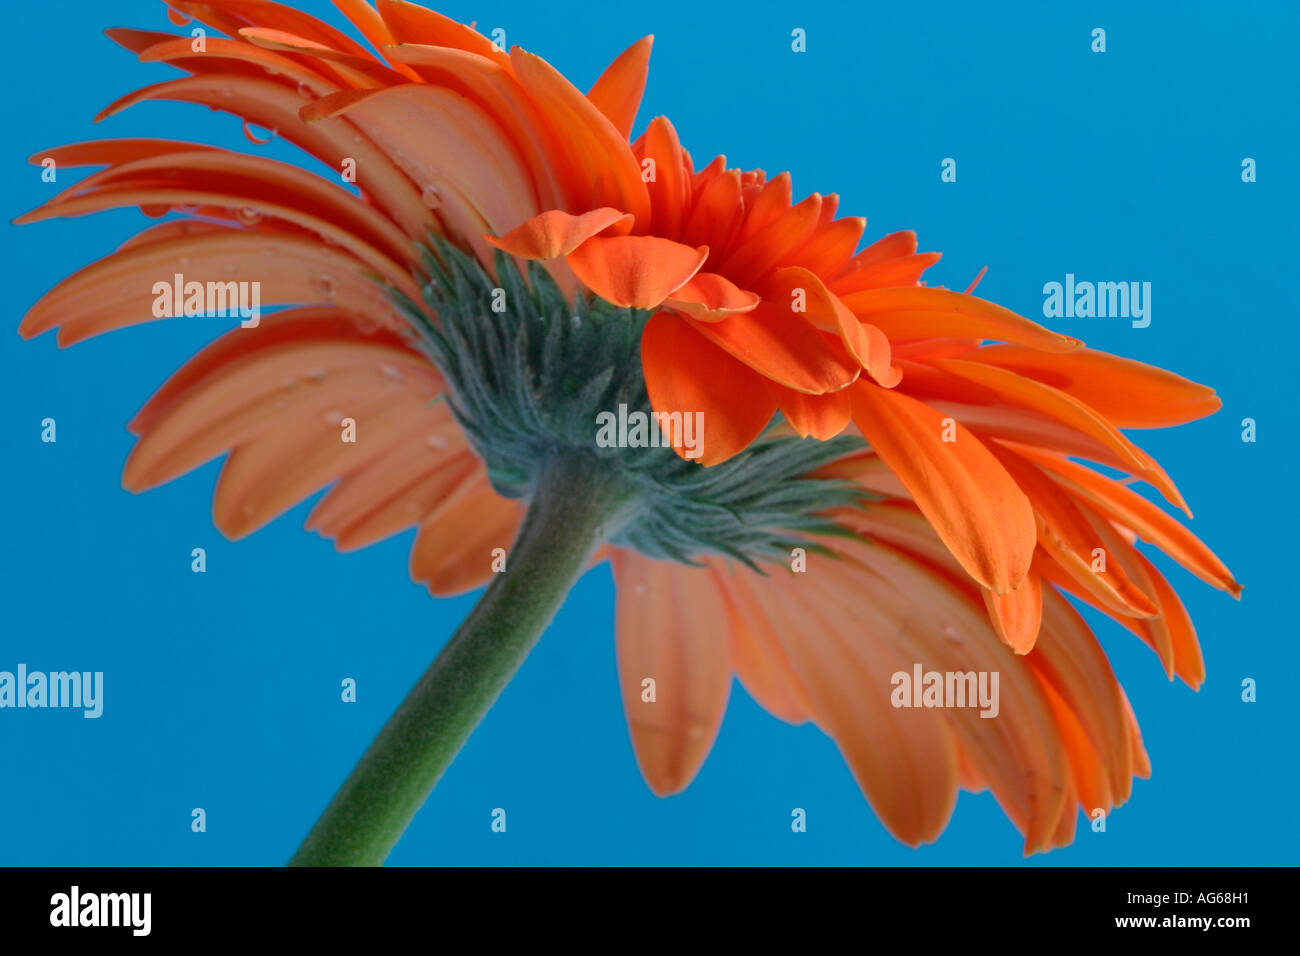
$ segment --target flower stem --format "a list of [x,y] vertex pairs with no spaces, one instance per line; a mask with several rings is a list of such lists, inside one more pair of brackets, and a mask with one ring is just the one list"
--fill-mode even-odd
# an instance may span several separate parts
[[509,555],[506,571],[496,576],[484,595],[372,743],[290,861],[292,866],[381,865],[441,776],[532,649],[597,549],[622,522],[629,500],[625,490],[593,459],[554,457],[541,464],[531,504]]

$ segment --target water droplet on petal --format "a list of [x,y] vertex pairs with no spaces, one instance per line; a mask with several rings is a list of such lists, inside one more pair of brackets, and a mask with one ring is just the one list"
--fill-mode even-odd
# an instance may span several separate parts
[[439,192],[435,186],[431,184],[424,187],[422,191],[421,198],[424,205],[431,209],[437,209],[441,204],[442,198]]
[[338,409],[331,409],[325,413],[324,418],[328,425],[339,425],[344,417],[344,415],[342,411]]
[[178,260],[178,265],[185,266],[189,264],[191,260],[189,257],[180,257]]
[[328,301],[333,301],[334,296],[336,291],[334,282],[332,278],[325,274],[320,274],[312,278],[310,283],[313,290],[318,294]]
[[638,582],[633,585],[633,592],[638,596],[644,596],[648,590],[646,585],[642,582]]
[[951,625],[946,625],[944,628],[944,635],[947,640],[954,643],[962,643],[962,638],[958,631]]
[[229,275],[233,275],[239,271],[239,266],[232,263],[227,263],[223,265],[223,272]]
[[427,443],[433,450],[442,450],[446,448],[448,444],[447,439],[441,435],[432,435],[427,438]]
[[261,212],[253,206],[246,206],[236,209],[235,218],[242,224],[246,226],[251,226],[255,225],[261,221],[263,217]]
[[281,382],[280,387],[282,391],[289,391],[297,387],[298,383],[298,380],[294,378],[289,378]]
[[299,96],[308,99],[314,99],[316,96],[315,92],[307,82],[301,80],[297,85],[297,92]]
[[319,384],[325,380],[327,373],[324,368],[314,368],[306,370],[303,374],[303,380],[311,384]]
[[180,26],[186,25],[192,21],[192,19],[174,8],[168,7],[167,11],[168,19],[173,25]]
[[[253,125],[244,119],[242,126],[245,137],[251,142],[257,145],[264,145],[269,143],[275,138],[277,131],[273,129],[266,130],[266,134],[265,138],[259,138],[253,131]],[[227,89],[223,89],[223,95],[231,95]]]
[[382,376],[396,383],[402,382],[404,377],[401,371],[394,366],[384,363],[379,366],[379,370]]
[[160,218],[166,215],[170,212],[172,207],[166,203],[161,203],[157,204],[144,204],[139,207],[142,213],[151,218]]
[[221,95],[225,97],[233,97],[233,88],[226,86],[228,87],[222,87],[220,90]]

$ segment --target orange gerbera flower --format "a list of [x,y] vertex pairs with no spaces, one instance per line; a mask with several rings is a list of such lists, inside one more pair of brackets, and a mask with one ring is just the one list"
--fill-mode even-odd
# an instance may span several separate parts
[[[663,116],[629,141],[647,72],[650,38],[632,45],[585,96],[536,55],[499,49],[471,28],[400,0],[334,0],[383,58],[309,15],[263,0],[170,1],[176,22],[195,16],[227,38],[113,30],[110,36],[145,61],[167,62],[191,74],[120,98],[102,116],[149,99],[181,100],[231,112],[305,149],[361,193],[278,162],[192,143],[137,139],[82,143],[37,154],[63,165],[104,166],[19,222],[134,205],[155,216],[180,211],[64,281],[33,307],[19,329],[28,337],[58,326],[61,346],[159,315],[158,295],[256,281],[263,304],[289,307],[230,331],[182,367],[137,414],[124,485],[143,491],[228,452],[213,503],[217,527],[240,538],[327,485],[307,524],[349,550],[416,526],[410,573],[439,595],[492,586],[321,818],[296,862],[379,862],[586,566],[608,557],[618,586],[618,669],[640,767],[656,793],[680,791],[700,768],[721,720],[733,674],[775,716],[817,724],[834,738],[885,826],[912,845],[938,837],[960,788],[989,788],[1024,834],[1027,853],[1070,842],[1078,808],[1111,810],[1149,769],[1132,712],[1094,636],[1063,592],[1107,612],[1155,649],[1167,673],[1198,687],[1204,671],[1192,624],[1172,587],[1134,545],[1140,537],[1215,587],[1241,594],[1225,566],[1175,519],[1127,486],[1071,459],[1084,458],[1146,481],[1186,511],[1172,480],[1120,430],[1183,424],[1219,408],[1214,392],[1163,370],[1088,349],[979,297],[920,284],[938,254],[919,254],[913,233],[894,233],[857,252],[866,220],[835,217],[835,195],[793,201],[790,177],[727,169],[722,156],[698,171]],[[708,423],[700,452],[597,447],[592,415],[619,406]],[[999,712],[899,707],[890,683],[913,670],[1001,675]],[[642,695],[647,676],[658,686],[653,706]],[[346,418],[357,440],[338,440]]]

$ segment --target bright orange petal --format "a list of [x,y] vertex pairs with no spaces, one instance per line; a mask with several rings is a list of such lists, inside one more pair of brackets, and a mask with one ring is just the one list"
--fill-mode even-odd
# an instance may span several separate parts
[[1126,526],[1168,555],[1189,571],[1216,588],[1226,591],[1239,599],[1243,590],[1224,563],[1179,521],[1133,490],[1083,465],[1038,449],[1021,447],[1016,450],[1048,470],[1073,493],[1087,499],[1113,520]]
[[1092,408],[1119,428],[1156,428],[1182,424],[1213,414],[1222,404],[1212,389],[1160,368],[1092,349],[1082,349],[1066,354],[1053,354],[1013,345],[992,345],[963,354],[963,359],[997,366],[1031,378],[1065,392]]
[[568,255],[587,240],[608,229],[613,229],[610,235],[625,235],[632,225],[632,216],[606,206],[577,216],[560,210],[548,210],[525,222],[501,237],[485,236],[488,243],[512,255],[531,260],[546,260]]
[[700,322],[712,322],[721,321],[731,314],[751,311],[762,301],[756,293],[740,289],[724,277],[715,273],[700,272],[673,292],[665,302],[665,307],[681,312]]
[[923,402],[864,381],[852,388],[854,420],[873,449],[889,464],[962,566],[981,584],[1001,595],[1016,589],[1027,576],[1036,541],[1035,521],[1028,499],[993,456],[974,435]]
[[[683,162],[683,152],[675,129],[667,118],[661,116],[653,119],[639,143],[644,178],[649,172],[650,178],[647,185],[653,208],[652,212],[651,233],[667,238],[679,239],[689,191],[689,184]],[[653,163],[647,169],[646,162]]]
[[1019,587],[1004,595],[999,595],[985,587],[982,592],[991,623],[1001,639],[1018,654],[1027,654],[1034,648],[1042,621],[1042,589],[1040,577],[1031,570]]
[[696,249],[663,238],[646,236],[621,236],[612,238],[591,238],[567,255],[566,261],[580,281],[599,297],[620,307],[651,309],[660,306],[668,296],[695,276],[707,258],[708,250],[703,247]]
[[837,335],[849,353],[876,382],[885,387],[893,387],[901,380],[902,372],[891,363],[891,343],[877,328],[862,322],[829,291],[817,275],[802,267],[784,267],[774,271],[760,288],[764,298],[783,303],[793,309],[797,296],[804,310],[801,314],[817,328]]
[[821,394],[839,390],[857,379],[861,365],[844,347],[837,337],[819,331],[801,315],[790,311],[788,302],[763,301],[750,312],[732,315],[720,322],[697,323],[693,326],[703,336],[767,378],[788,388],[810,394]]
[[661,312],[651,317],[644,330],[641,345],[643,367],[647,389],[653,409],[658,412],[702,413],[704,423],[701,464],[710,465],[726,460],[746,448],[766,426],[776,411],[775,404],[767,394],[758,375],[698,335],[688,321],[670,313]]
[[1024,344],[1040,350],[1056,352],[1070,352],[1082,346],[1079,340],[1055,333],[998,305],[973,296],[942,289],[925,287],[901,287],[869,290],[839,296],[845,305],[862,319],[875,325],[892,339],[909,339],[943,337],[993,339]]
[[772,395],[789,424],[802,437],[812,437],[818,440],[826,440],[843,432],[851,420],[852,408],[848,389],[822,395],[807,395],[768,381],[764,383]]
[[653,39],[653,35],[645,37],[633,44],[610,64],[588,93],[587,98],[613,125],[626,140],[630,135],[645,87]]

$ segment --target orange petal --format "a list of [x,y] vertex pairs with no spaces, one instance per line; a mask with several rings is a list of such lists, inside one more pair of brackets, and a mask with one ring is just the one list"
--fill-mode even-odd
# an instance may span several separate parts
[[647,185],[652,205],[651,234],[678,240],[681,232],[689,186],[682,160],[683,152],[675,129],[667,118],[661,116],[653,118],[638,145],[645,177],[646,161],[652,162],[652,177]]
[[246,27],[259,27],[285,31],[337,50],[364,58],[369,56],[366,50],[347,35],[312,16],[284,4],[243,0],[168,0],[169,5],[182,13],[233,36]]
[[[171,100],[194,103],[231,113],[266,129],[276,129],[280,137],[311,153],[332,169],[339,170],[344,159],[355,159],[358,186],[412,237],[424,240],[431,228],[438,228],[429,210],[420,201],[420,193],[395,165],[392,151],[358,134],[357,127],[343,118],[307,124],[299,120],[305,100],[295,89],[269,78],[224,74],[188,77],[151,86],[118,99],[98,115],[98,120],[146,100]],[[304,171],[296,168],[292,171],[304,176]],[[334,192],[341,192],[334,183]]]
[[713,264],[720,262],[729,249],[742,217],[742,191],[739,171],[729,170],[714,176],[697,196],[682,231],[682,241],[692,245],[705,245],[710,247]]
[[708,255],[707,247],[694,248],[662,238],[646,236],[620,236],[611,238],[591,238],[567,255],[566,261],[581,282],[602,299],[621,307],[651,309],[660,306],[668,296],[687,282],[698,272]]
[[759,435],[775,413],[777,407],[766,392],[758,375],[697,334],[686,320],[665,311],[651,317],[644,330],[641,345],[643,368],[651,406],[658,412],[702,413],[704,423],[702,464],[711,465],[726,460],[743,450]]
[[407,0],[377,0],[376,6],[394,41],[400,44],[411,43],[452,48],[488,58],[505,67],[510,67],[510,59],[507,53],[501,50],[487,37],[466,25]]
[[805,308],[804,317],[817,328],[837,334],[850,355],[883,387],[893,387],[901,380],[902,372],[891,364],[891,348],[889,340],[875,327],[863,323],[832,294],[815,274],[803,267],[788,267],[775,270],[760,288],[764,298],[786,303],[792,308],[798,292]]
[[587,98],[613,125],[626,140],[630,135],[643,94],[648,72],[648,66],[653,40],[651,34],[634,43],[609,65],[588,93]]
[[612,227],[614,231],[610,235],[625,235],[632,225],[633,217],[613,208],[605,207],[576,216],[558,209],[544,212],[520,225],[501,237],[485,236],[488,243],[512,255],[531,260],[546,260],[568,255],[588,239]]
[[379,322],[397,321],[390,298],[353,256],[310,237],[260,229],[252,231],[224,228],[166,242],[155,242],[127,248],[97,261],[65,279],[33,306],[19,325],[19,334],[29,338],[60,325],[59,344],[63,347],[110,330],[153,320],[153,306],[159,297],[152,289],[160,277],[173,276],[179,259],[189,259],[184,271],[184,281],[225,283],[234,274],[253,277],[260,282],[261,305],[329,302]]
[[[923,402],[865,381],[852,388],[854,420],[873,449],[895,472],[959,562],[976,581],[1001,595],[1013,590],[1026,578],[1036,543],[1036,525],[1028,499],[994,457],[974,435]],[[945,432],[956,440],[944,442]]]
[[524,507],[519,501],[502,497],[491,487],[485,468],[480,468],[451,495],[445,498],[420,526],[408,561],[412,579],[425,583],[433,595],[450,596],[479,587],[492,577],[493,551],[498,548],[510,549],[524,516]]
[[917,285],[923,273],[941,258],[941,253],[933,252],[889,259],[869,266],[862,267],[850,276],[840,278],[833,283],[834,291],[840,295],[892,287],[912,287]]
[[829,561],[824,573],[795,574],[777,567],[752,591],[773,625],[792,669],[814,709],[813,719],[835,742],[883,825],[898,839],[912,845],[935,840],[948,821],[956,795],[956,747],[951,727],[936,711],[919,708],[898,709],[891,704],[893,674],[911,672],[913,663],[921,659],[895,635],[909,628],[872,609],[858,614],[836,593],[852,586],[854,596],[871,595],[864,603],[870,608],[885,583],[858,568],[836,567],[847,562]]
[[626,139],[593,104],[546,61],[515,47],[510,51],[510,60],[519,79],[536,102],[544,104],[553,126],[563,131],[568,141],[570,153],[578,159],[585,174],[585,183],[595,186],[590,204],[594,206],[611,206],[633,214],[640,230],[647,228],[650,221],[650,200],[640,169]]
[[1131,489],[1087,467],[1041,450],[1021,446],[1017,451],[1049,470],[1067,488],[1093,503],[1112,519],[1132,529],[1142,538],[1160,549],[1189,571],[1213,586],[1240,598],[1242,589],[1223,562],[1193,534],[1176,519]]
[[1082,343],[1075,339],[1055,333],[998,305],[976,297],[943,289],[924,287],[899,287],[863,291],[842,295],[843,303],[862,319],[875,325],[892,339],[909,339],[939,337],[993,339],[1024,344],[1043,351],[1068,352],[1081,347]]
[[903,230],[885,236],[855,255],[840,271],[836,278],[862,271],[887,260],[914,254],[918,246],[916,232],[909,230]]
[[1160,490],[1170,503],[1187,511],[1186,504],[1172,480],[1154,460],[1130,441],[1110,422],[1095,410],[1067,393],[1009,370],[962,359],[940,359],[932,362],[934,366],[993,391],[1000,403],[1023,408],[1055,420],[1091,438],[1115,453],[1122,460],[1124,470],[1141,477]]
[[849,261],[865,229],[867,219],[860,217],[850,217],[827,223],[826,216],[828,208],[832,208],[831,197],[823,197],[822,216],[823,220],[814,234],[805,245],[787,259],[788,265],[803,266],[819,276],[830,276]]
[[826,440],[843,432],[850,422],[852,411],[849,390],[845,389],[822,395],[809,395],[766,381],[766,386],[790,425],[800,436]]
[[[394,37],[379,13],[367,0],[332,0],[335,4],[377,51],[394,42]],[[418,80],[418,75],[403,64],[398,63],[393,66],[394,70],[411,80]]]
[[[711,570],[649,559],[633,551],[615,549],[610,557],[617,591],[616,639],[619,682],[637,762],[650,788],[661,797],[682,791],[695,776],[713,744],[724,714],[731,684],[729,625],[732,614]],[[646,679],[654,681],[654,700],[645,700]]]
[[339,552],[347,552],[368,546],[418,524],[484,466],[466,446],[464,438],[452,438],[449,430],[446,436],[436,435],[462,450],[457,454],[435,453],[428,444],[430,436],[420,434],[396,447],[364,468],[344,476],[321,500],[311,513],[305,527],[333,540]]
[[732,251],[719,269],[743,285],[756,281],[801,246],[812,236],[820,216],[821,195],[813,194],[794,206],[783,210],[757,232],[750,232],[756,213],[747,216]]
[[765,587],[770,578],[760,579],[745,568],[714,568],[717,578],[725,589],[734,613],[730,634],[732,639],[731,658],[737,677],[745,688],[763,708],[778,718],[794,724],[801,724],[808,720],[813,708],[791,667],[790,662],[781,645],[774,622],[766,615],[753,593],[752,586]]
[[19,224],[61,216],[72,216],[127,206],[208,205],[224,209],[231,222],[237,219],[237,210],[249,207],[260,216],[277,218],[308,229],[364,259],[386,278],[401,278],[420,260],[408,237],[377,209],[326,180],[284,163],[223,150],[187,150],[177,153],[144,157],[97,172],[15,220]]
[[788,301],[783,303],[763,301],[750,312],[732,315],[722,322],[694,323],[695,329],[706,338],[767,378],[785,387],[810,394],[821,394],[838,390],[853,382],[860,373],[860,365],[843,346],[839,339],[815,328],[800,315],[790,311]]
[[717,322],[732,314],[751,311],[762,301],[756,293],[740,289],[724,277],[715,273],[700,272],[673,292],[663,305],[668,308],[681,312],[700,322]]
[[1180,677],[1193,689],[1199,689],[1205,678],[1205,666],[1195,629],[1186,608],[1175,590],[1159,570],[1139,552],[1136,557],[1146,573],[1154,594],[1160,607],[1160,619],[1168,633],[1174,659],[1175,674]]
[[250,43],[267,50],[291,53],[298,53],[328,61],[327,67],[355,88],[362,88],[403,83],[406,77],[377,62],[371,57],[346,53],[286,31],[259,27],[247,27],[238,31],[238,35]]
[[1066,354],[1046,353],[1016,345],[994,345],[976,349],[960,357],[1013,371],[1063,391],[1092,408],[1119,428],[1155,428],[1182,424],[1213,414],[1222,404],[1212,389],[1155,366],[1086,348]]
[[1159,609],[1149,596],[1125,574],[1122,566],[1113,561],[1107,563],[1104,570],[1094,571],[1095,549],[1104,546],[1087,516],[1075,506],[1067,492],[1027,461],[995,441],[989,447],[1028,498],[1034,509],[1039,530],[1038,539],[1040,546],[1077,582],[1115,615],[1143,617],[1155,616]]
[[1004,595],[999,595],[987,588],[981,589],[991,622],[999,637],[1018,654],[1028,654],[1035,646],[1042,621],[1042,593],[1041,578],[1031,570],[1019,587]]
[[[457,92],[428,84],[406,84],[379,90],[338,94],[319,100],[304,111],[304,116],[315,123],[326,117],[346,116],[390,155],[403,157],[398,164],[421,191],[421,204],[437,207],[445,222],[454,213],[456,232],[486,249],[480,237],[489,230],[500,234],[537,215],[540,210],[532,171],[511,138],[492,113]],[[487,229],[477,229],[479,219],[487,224]]]

